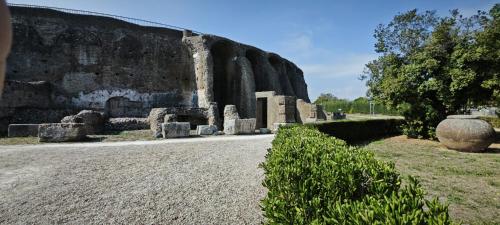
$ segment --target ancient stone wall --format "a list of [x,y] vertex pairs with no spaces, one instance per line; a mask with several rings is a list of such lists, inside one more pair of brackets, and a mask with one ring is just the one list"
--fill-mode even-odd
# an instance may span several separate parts
[[[11,7],[14,38],[12,51],[8,59],[7,76],[7,86],[3,97],[0,101],[0,133],[5,130],[3,125],[15,122],[35,123],[33,116],[18,112],[39,112],[46,116],[43,122],[55,122],[64,116],[86,108],[106,112],[112,117],[146,117],[151,108],[160,107],[191,108],[207,109],[216,103],[218,109],[223,109],[225,105],[235,104],[242,118],[254,118],[256,109],[255,91],[273,91],[278,95],[294,96],[309,103],[306,84],[301,70],[291,62],[277,55],[224,38],[212,35],[193,35],[189,32],[184,32],[170,29],[141,26],[106,17],[70,14],[49,9]],[[212,121],[218,115],[212,115],[208,120]]]

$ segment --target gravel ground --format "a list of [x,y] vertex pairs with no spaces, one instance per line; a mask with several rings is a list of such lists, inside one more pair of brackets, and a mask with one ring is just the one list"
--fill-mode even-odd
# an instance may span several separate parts
[[0,224],[53,224],[57,223],[80,224],[260,224],[263,218],[258,201],[263,198],[266,190],[262,187],[263,171],[257,166],[263,160],[273,138],[272,134],[255,136],[220,137],[141,142],[27,145],[23,146],[0,146]]

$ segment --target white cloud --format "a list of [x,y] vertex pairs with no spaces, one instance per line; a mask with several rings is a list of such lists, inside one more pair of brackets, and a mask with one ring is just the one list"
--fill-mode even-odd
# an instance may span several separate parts
[[312,40],[311,36],[304,33],[300,34],[298,34],[291,38],[286,40],[282,43],[285,48],[289,51],[294,52],[308,52],[312,50],[313,49]]
[[311,31],[303,31],[303,32],[291,34],[285,39],[281,42],[280,46],[280,50],[279,52],[289,56],[294,59],[301,60],[308,60],[317,58],[321,57],[325,57],[331,54],[329,50],[317,47],[314,43],[314,33]]
[[300,65],[304,72],[305,76],[312,76],[326,78],[324,77],[334,78],[350,76],[359,76],[363,71],[366,63],[372,60],[377,58],[377,54],[352,54],[340,59],[335,60],[333,59],[330,61],[325,63],[305,64]]
[[352,99],[365,95],[366,91],[366,87],[363,82],[358,80],[359,75],[361,75],[364,69],[366,63],[377,58],[377,54],[371,53],[355,53],[340,55],[332,50],[320,47],[315,43],[314,32],[310,31],[305,31],[291,35],[281,42],[281,48],[280,53],[285,53],[286,57],[297,63],[298,66],[303,70],[306,81],[309,86],[309,93],[312,101],[321,93],[331,92],[336,96],[341,98]]

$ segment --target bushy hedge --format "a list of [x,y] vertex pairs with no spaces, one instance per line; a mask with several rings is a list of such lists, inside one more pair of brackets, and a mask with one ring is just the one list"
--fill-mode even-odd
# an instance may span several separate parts
[[375,120],[351,121],[340,121],[320,123],[313,124],[309,124],[306,126],[315,127],[320,131],[331,136],[333,136],[346,141],[350,143],[353,142],[362,141],[390,135],[394,135],[401,134],[401,126],[404,122],[404,120],[398,119],[379,119]]
[[262,166],[265,172],[265,179],[263,184],[268,190],[268,194],[262,201],[262,206],[267,224],[451,224],[447,207],[435,200],[429,201],[424,199],[424,192],[415,179],[411,178],[408,186],[401,187],[401,180],[393,165],[376,160],[372,153],[358,148],[348,146],[344,141],[328,136],[312,128],[300,126],[285,128],[281,128],[277,134]]

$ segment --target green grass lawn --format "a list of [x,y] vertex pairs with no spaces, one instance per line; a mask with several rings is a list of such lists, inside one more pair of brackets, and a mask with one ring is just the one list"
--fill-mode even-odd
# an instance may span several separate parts
[[404,135],[373,142],[365,147],[374,152],[379,159],[394,162],[398,171],[404,176],[411,175],[419,178],[429,197],[437,197],[441,200],[449,203],[450,215],[456,221],[461,221],[465,224],[500,224],[500,144],[494,144],[484,153],[464,153],[446,149],[437,142],[423,140],[407,139]]

